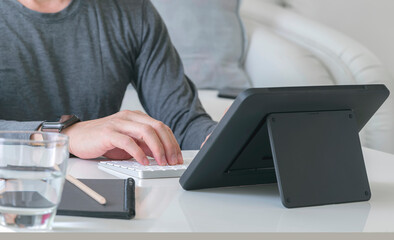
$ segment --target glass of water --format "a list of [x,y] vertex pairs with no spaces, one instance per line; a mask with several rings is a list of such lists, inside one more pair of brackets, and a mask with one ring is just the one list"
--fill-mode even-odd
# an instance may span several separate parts
[[16,132],[0,131],[0,224],[7,227],[19,230],[50,230],[56,213],[56,208],[60,201],[64,183],[68,157],[68,136],[56,133],[30,132]]

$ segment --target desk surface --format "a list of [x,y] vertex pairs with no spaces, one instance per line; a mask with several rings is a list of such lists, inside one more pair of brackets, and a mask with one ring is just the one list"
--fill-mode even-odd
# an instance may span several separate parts
[[[78,232],[82,231],[91,232],[187,232],[394,232],[394,155],[384,153],[364,148],[363,150],[372,192],[372,198],[369,202],[365,202],[293,209],[286,209],[281,203],[277,186],[275,184],[215,189],[199,191],[184,191],[178,183],[178,178],[162,179],[136,180],[136,208],[137,214],[135,219],[129,220],[104,219],[76,217],[56,216],[53,231]],[[69,163],[69,170],[72,175],[82,178],[117,178],[112,175],[99,169],[96,161],[87,160],[71,159]],[[118,174],[118,178],[127,176]]]
[[[276,184],[215,189],[200,191],[184,191],[179,184],[177,178],[165,179],[136,180],[136,218],[132,220],[115,220],[88,218],[57,216],[55,220],[54,231],[97,231],[166,232],[290,232],[394,232],[394,155],[384,153],[364,148],[363,150],[372,192],[372,199],[368,202],[353,203],[295,209],[286,209],[281,205],[278,189]],[[93,178],[114,178],[114,176],[97,168],[97,162],[75,159],[71,159],[69,166],[70,173],[76,177]]]

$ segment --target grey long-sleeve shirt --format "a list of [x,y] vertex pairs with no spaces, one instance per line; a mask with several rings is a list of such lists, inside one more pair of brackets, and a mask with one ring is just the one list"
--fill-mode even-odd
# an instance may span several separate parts
[[203,140],[213,129],[215,124],[205,112],[198,98],[195,87],[185,75],[181,61],[169,38],[166,28],[158,13],[148,0],[73,0],[69,6],[61,12],[53,14],[39,13],[26,8],[16,0],[1,0],[0,5],[0,120],[0,130],[34,130],[45,120],[52,120],[63,114],[76,114],[83,120],[97,119],[118,112],[128,83],[133,84],[137,91],[141,102],[149,115],[163,122],[172,128],[177,139],[183,149],[198,149]]

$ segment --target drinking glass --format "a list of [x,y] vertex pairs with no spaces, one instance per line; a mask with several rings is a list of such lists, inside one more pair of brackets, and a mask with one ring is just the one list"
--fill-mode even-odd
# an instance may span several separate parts
[[30,132],[0,131],[0,224],[4,226],[18,230],[50,230],[56,213],[56,209],[61,199],[61,194],[63,189],[68,157],[68,136],[56,133]]

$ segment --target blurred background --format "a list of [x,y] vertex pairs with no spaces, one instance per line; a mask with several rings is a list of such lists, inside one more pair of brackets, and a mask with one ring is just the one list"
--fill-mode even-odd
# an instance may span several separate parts
[[[394,0],[151,0],[166,23],[171,39],[183,62],[186,74],[195,84],[199,90],[200,98],[206,110],[218,122],[226,109],[233,101],[217,98],[217,92],[227,88],[276,87],[330,85],[379,84],[385,84],[390,91],[394,93],[394,30],[391,26],[394,21]],[[394,153],[394,94],[393,93],[360,133],[363,146],[387,152]],[[142,109],[133,89],[128,89],[122,109]]]
[[372,51],[382,62],[389,71],[392,76],[394,76],[394,29],[392,25],[394,22],[394,0],[278,0],[277,3],[281,4],[287,8],[289,8],[309,18],[331,27],[349,36],[358,41]]

